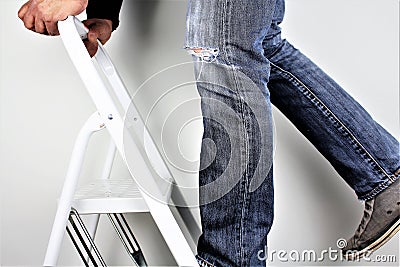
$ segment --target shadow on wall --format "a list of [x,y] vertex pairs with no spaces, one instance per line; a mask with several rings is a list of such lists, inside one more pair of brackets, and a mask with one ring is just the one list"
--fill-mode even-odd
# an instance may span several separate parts
[[114,35],[114,39],[111,43],[118,44],[113,47],[115,51],[113,59],[117,62],[122,75],[129,88],[133,89],[138,86],[152,75],[174,64],[191,61],[191,59],[183,49],[185,30],[185,21],[187,5],[186,1],[174,1],[148,0],[137,0],[133,1],[124,1],[122,11],[120,15],[120,26]]
[[124,7],[129,15],[129,21],[128,19],[129,26],[134,26],[136,35],[135,36],[140,38],[142,44],[147,44],[151,36],[152,28],[153,28],[157,11],[160,6],[160,0],[140,0],[138,1],[128,1],[124,2]]

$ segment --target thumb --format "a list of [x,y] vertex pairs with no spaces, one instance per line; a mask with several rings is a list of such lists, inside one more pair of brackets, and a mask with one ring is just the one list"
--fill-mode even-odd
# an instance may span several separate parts
[[98,47],[98,43],[97,39],[98,37],[98,33],[95,31],[91,29],[90,28],[88,35],[88,37],[84,42],[85,45],[87,50],[88,50],[90,56],[92,57],[96,54]]

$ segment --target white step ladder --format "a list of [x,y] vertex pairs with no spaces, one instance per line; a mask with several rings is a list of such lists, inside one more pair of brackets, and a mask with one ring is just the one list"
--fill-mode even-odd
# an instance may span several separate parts
[[[132,259],[135,266],[147,266],[141,250],[124,217],[123,213],[140,212],[149,212],[179,266],[199,266],[188,242],[181,229],[169,206],[173,179],[169,171],[161,157],[129,95],[113,64],[100,43],[98,52],[93,59],[89,56],[82,41],[87,36],[87,30],[81,22],[75,17],[70,17],[58,24],[62,40],[69,55],[92,99],[98,110],[89,118],[80,131],[75,143],[58,206],[43,266],[56,266],[62,242],[66,229],[86,266],[91,262],[95,266],[106,266],[105,262],[97,248],[93,240],[97,227],[98,217],[92,226],[86,227],[80,218],[81,214],[107,214],[125,247]],[[111,136],[111,141],[109,151],[101,179],[93,180],[85,188],[77,189],[78,180],[88,142],[92,134],[105,128]],[[136,179],[122,180],[109,179],[115,154],[117,150],[126,164],[124,149],[129,149],[130,155],[138,167],[131,175]],[[124,116],[133,116],[133,125],[129,125],[132,135],[126,134],[124,127]],[[138,177],[146,183],[145,188],[134,182]],[[195,221],[190,212],[185,214],[192,223]],[[194,236],[198,235],[199,231],[198,225],[192,232]]]

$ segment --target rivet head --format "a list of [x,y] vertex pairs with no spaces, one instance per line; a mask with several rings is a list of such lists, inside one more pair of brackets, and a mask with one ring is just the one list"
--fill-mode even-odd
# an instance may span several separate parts
[[108,117],[109,120],[112,120],[113,119],[113,115],[111,114],[109,114]]

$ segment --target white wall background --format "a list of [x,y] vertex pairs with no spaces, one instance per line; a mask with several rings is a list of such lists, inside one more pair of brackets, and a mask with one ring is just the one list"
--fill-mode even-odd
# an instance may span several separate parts
[[[95,109],[68,58],[59,38],[39,36],[24,29],[16,14],[23,1],[1,0],[0,5],[1,34],[0,43],[0,163],[1,193],[1,266],[40,266],[42,262],[56,208],[56,201],[61,189],[74,139],[81,125]],[[286,37],[315,61],[365,106],[375,118],[395,136],[399,137],[399,2],[395,0],[288,0],[286,18],[283,26]],[[331,247],[335,250],[337,238],[351,236],[358,225],[362,214],[363,206],[352,191],[308,142],[290,124],[280,113],[274,111],[277,136],[275,159],[276,217],[269,239],[269,249],[301,250],[314,249],[318,252]],[[185,1],[150,1],[139,0],[124,2],[121,25],[107,47],[127,86],[133,90],[151,75],[169,66],[191,60],[181,48],[183,44],[186,6]],[[128,217],[151,265],[174,265],[174,261],[149,216],[144,213]],[[84,178],[99,175],[101,171],[95,167],[101,164],[106,147],[104,135],[99,135],[89,148],[89,155],[93,160],[87,161],[83,173]],[[109,265],[125,265],[129,263],[116,239],[110,234],[98,236]],[[81,264],[69,241],[65,239],[59,266],[75,266]],[[192,150],[183,145],[197,143],[199,128],[193,127],[194,141],[188,133],[182,141],[183,151],[190,159],[197,155],[197,146]],[[398,235],[378,252],[383,255],[399,255]],[[128,175],[126,170],[119,161],[112,176]],[[188,98],[198,96],[193,88],[188,88]],[[100,231],[111,231],[109,225],[102,222]],[[320,264],[342,265],[344,263],[328,261]],[[193,75],[189,72],[181,75]]]

